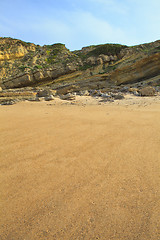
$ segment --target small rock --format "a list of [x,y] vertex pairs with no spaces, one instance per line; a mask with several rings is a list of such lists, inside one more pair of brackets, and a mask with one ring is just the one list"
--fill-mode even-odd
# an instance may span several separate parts
[[44,101],[45,99],[45,97],[37,97],[36,96],[35,101]]
[[31,101],[37,101],[37,98],[32,97],[34,98],[29,98],[26,100]]
[[101,97],[104,98],[111,98],[111,96],[106,93],[102,93]]
[[52,90],[52,94],[54,97],[57,93],[57,91],[56,90]]
[[89,90],[83,90],[85,91],[81,91],[79,92],[81,96],[89,96],[90,95],[88,91]]
[[129,88],[128,86],[124,86],[121,90],[121,92],[126,92],[130,89]]
[[54,99],[53,95],[51,95],[46,97],[45,96],[45,101],[49,101],[54,100]]
[[98,93],[98,91],[96,90],[92,90],[91,93],[92,96],[96,96]]
[[16,103],[18,101],[14,100],[2,100],[0,103],[2,105],[12,105]]
[[100,96],[98,97],[102,96],[102,92],[99,90],[97,90],[97,96]]
[[138,92],[138,88],[130,88],[127,90],[131,93]]
[[134,91],[133,94],[136,96],[140,96],[139,92],[138,91]]
[[61,98],[63,100],[75,100],[75,95],[73,95],[69,93],[70,94],[62,95]]
[[117,100],[125,99],[124,98],[124,96],[120,94],[116,94],[115,96],[114,94],[114,99]]
[[158,92],[160,92],[160,87],[158,86],[156,86],[155,90]]

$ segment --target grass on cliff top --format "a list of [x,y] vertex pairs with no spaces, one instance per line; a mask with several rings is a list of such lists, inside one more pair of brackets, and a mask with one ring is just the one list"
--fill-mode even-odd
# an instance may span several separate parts
[[28,47],[28,46],[33,44],[30,42],[26,42],[15,38],[7,37],[0,37],[0,40],[6,40],[6,45],[9,44],[9,45],[12,44],[17,44],[17,45],[21,44],[26,47]]
[[48,50],[48,54],[49,53],[53,52],[51,53],[56,54],[61,51],[65,49],[66,49],[65,44],[57,43],[55,44],[50,45],[46,45],[42,46],[46,49],[47,52]]
[[149,43],[140,44],[140,45],[131,46],[130,48],[137,50],[139,52],[144,52],[149,54],[152,53],[150,54],[157,52],[159,52],[160,48],[160,40],[157,40],[157,41]]
[[108,55],[118,55],[122,49],[127,47],[126,45],[114,44],[103,44],[101,45],[92,45],[88,47],[87,46],[88,50],[87,53],[83,52],[83,48],[81,51],[76,51],[76,54],[80,57],[81,57],[82,60],[86,60],[85,59],[92,56],[97,57],[101,54]]
[[127,47],[128,46],[117,44],[105,44],[103,45],[99,45],[94,49],[90,51],[87,55],[90,56],[96,56],[96,57],[100,55],[100,54],[109,55],[115,55],[119,54],[122,49]]
[[50,45],[45,45],[43,46],[46,51],[46,53],[48,56],[46,59],[46,61],[50,64],[54,63],[55,61],[55,59],[59,53],[60,53],[64,50],[68,50],[67,49],[65,46],[65,44],[57,43],[56,44]]

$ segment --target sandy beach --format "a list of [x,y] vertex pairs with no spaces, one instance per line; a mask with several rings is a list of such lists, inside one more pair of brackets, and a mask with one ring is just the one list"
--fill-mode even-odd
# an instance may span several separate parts
[[129,97],[125,100],[99,105],[93,102],[89,104],[78,102],[71,104],[63,104],[54,102],[23,102],[8,106],[0,106],[0,231],[0,240],[61,240],[65,239],[70,240],[80,239],[89,240],[95,239],[110,240],[160,240],[160,102],[150,98],[142,98],[139,103],[136,97],[133,102]]

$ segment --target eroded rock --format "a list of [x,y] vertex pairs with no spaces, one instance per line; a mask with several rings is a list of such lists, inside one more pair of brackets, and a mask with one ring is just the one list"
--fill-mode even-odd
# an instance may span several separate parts
[[42,90],[38,91],[36,96],[39,98],[42,97],[48,97],[52,95],[52,91],[48,89],[44,89],[46,90]]
[[52,95],[47,96],[45,97],[45,101],[49,101],[54,100],[54,96]]
[[69,93],[65,95],[60,96],[62,97],[59,97],[63,100],[67,100],[72,101],[70,100],[75,100],[75,95]]
[[140,95],[143,96],[154,96],[156,92],[154,88],[149,86],[147,87],[145,87],[140,90],[139,91]]

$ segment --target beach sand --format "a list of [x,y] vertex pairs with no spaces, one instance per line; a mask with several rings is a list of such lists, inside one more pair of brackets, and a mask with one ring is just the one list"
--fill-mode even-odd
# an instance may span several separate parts
[[93,104],[65,104],[50,102],[24,102],[9,106],[0,106],[0,240],[48,240],[52,239],[63,240],[81,239],[88,240],[96,239],[113,240],[160,240],[160,104],[149,100],[148,104],[139,103],[135,100],[133,104],[124,101],[99,105]]

